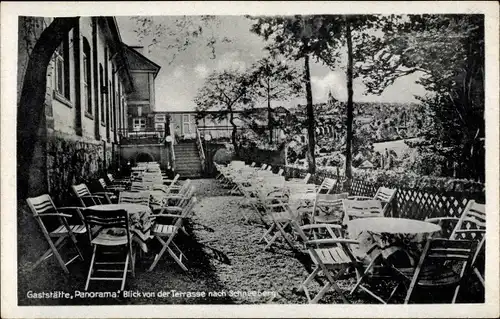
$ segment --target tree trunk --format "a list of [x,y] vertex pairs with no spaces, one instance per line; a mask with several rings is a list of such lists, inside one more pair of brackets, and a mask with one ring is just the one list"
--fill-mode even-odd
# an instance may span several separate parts
[[29,190],[30,167],[32,163],[35,146],[37,144],[38,136],[45,110],[45,99],[47,80],[47,71],[52,55],[63,40],[65,35],[78,23],[78,18],[55,18],[52,22],[42,33],[36,43],[30,56],[26,70],[18,108],[17,119],[17,189],[18,199],[23,199],[30,195]]
[[348,55],[347,76],[347,91],[348,95],[347,104],[346,143],[345,164],[345,175],[347,179],[348,184],[350,184],[352,179],[352,151],[353,129],[353,51],[351,33],[351,27],[349,21],[350,20],[346,20],[346,34]]
[[232,126],[232,131],[231,138],[235,153],[235,154],[239,156],[239,148],[236,140],[237,128],[236,124],[234,122],[234,115],[232,109],[233,108],[229,108],[230,122]]
[[308,143],[308,151],[307,155],[308,165],[308,172],[314,175],[315,171],[315,123],[313,106],[311,85],[309,63],[309,55],[304,55],[304,70],[305,68],[304,76],[306,89],[307,111],[307,121]]
[[273,119],[271,105],[270,88],[270,84],[268,79],[267,86],[267,100],[268,116],[268,120],[269,140],[269,144],[272,144],[273,140]]

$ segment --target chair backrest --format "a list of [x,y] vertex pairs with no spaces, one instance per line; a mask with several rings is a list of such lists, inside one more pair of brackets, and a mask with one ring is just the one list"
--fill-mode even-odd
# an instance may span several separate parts
[[140,182],[134,181],[136,182],[132,182],[130,187],[130,191],[143,191],[147,190],[147,186]]
[[[420,276],[428,266],[439,274],[440,270],[439,265],[451,267],[450,262],[459,265],[461,279],[472,265],[473,258],[478,248],[478,241],[464,240],[453,240],[449,239],[429,238],[426,243],[415,271],[413,280],[417,283]],[[435,285],[439,287],[439,276],[437,276]],[[443,285],[447,285],[446,281]],[[428,274],[426,276],[427,279]]]
[[195,191],[195,187],[194,186],[190,186],[187,190],[182,196],[178,203],[178,206],[183,207],[189,202],[194,195]]
[[[44,194],[36,197],[27,198],[27,202],[33,215],[33,216],[38,223],[45,237],[49,239],[49,233],[54,227],[54,229],[62,225],[66,227],[69,233],[69,226],[65,215],[59,213],[53,202],[51,198],[48,194]],[[46,222],[42,221],[42,217],[47,217]],[[50,226],[48,231],[47,226]]]
[[262,164],[261,169],[264,170],[267,168],[267,164],[263,163],[265,164]]
[[486,231],[486,224],[485,205],[478,203],[471,199],[466,206],[449,239],[469,239],[480,240],[483,238]]
[[272,171],[272,166],[270,165],[268,165],[266,169],[266,170],[271,171]]
[[300,182],[291,182],[289,181],[285,183],[285,186],[288,190],[289,194],[297,194],[312,193],[316,193],[316,185],[312,184],[307,184]]
[[179,189],[178,194],[181,195],[185,194],[186,192],[189,188],[191,184],[191,180],[190,179],[186,179],[182,185]]
[[[174,225],[175,229],[180,229],[180,226],[181,228],[183,222],[193,214],[193,209],[197,201],[196,197],[191,197],[186,206],[183,209],[179,217],[180,218],[175,219],[174,221]],[[169,237],[166,241],[166,245],[169,245],[172,240],[173,240],[177,233],[176,231],[175,231],[171,233]],[[161,218],[162,220],[161,214],[156,214],[156,222],[161,224]]]
[[337,194],[317,194],[316,199],[313,206],[313,221],[315,216],[319,216],[330,215],[335,217],[336,222],[338,218],[338,223],[341,223],[344,215],[343,210],[343,200],[348,198],[348,193],[341,193]]
[[104,178],[99,178],[98,180],[103,189],[105,190],[107,186],[105,181]]
[[[112,210],[99,210],[88,208],[83,211],[84,219],[87,228],[87,232],[91,241],[96,237],[103,231],[105,231],[108,229],[113,229],[114,232],[120,232],[120,235],[126,235],[127,240],[127,244],[130,248],[131,242],[131,235],[129,225],[129,220],[128,216],[127,211],[122,209]],[[95,231],[96,228],[99,231]]]
[[86,185],[87,184],[81,183],[83,184],[73,185],[72,184],[72,189],[76,196],[79,197],[84,196],[91,195],[90,191]]
[[321,184],[318,189],[318,194],[328,194],[332,192],[337,183],[337,180],[330,178],[324,178],[323,182]]
[[256,163],[257,162],[252,162],[250,166],[251,167],[255,167]]
[[107,202],[106,198],[101,198],[101,196],[95,196],[90,193],[90,191],[86,185],[86,184],[82,183],[77,185],[72,185],[71,189],[72,187],[73,192],[80,202],[83,208],[84,207],[103,204],[103,202]]
[[343,199],[344,219],[344,223],[352,219],[357,218],[382,217],[384,216],[381,201],[372,199],[370,200],[355,200]]
[[168,185],[169,186],[175,185],[175,184],[178,180],[180,178],[180,174],[176,174],[172,180]]
[[126,191],[124,191],[120,192],[118,203],[130,203],[144,205],[149,206],[150,198],[150,196],[149,191],[130,192]]
[[107,176],[108,180],[112,183],[115,179],[111,173],[108,173]]
[[284,172],[284,169],[282,168],[280,168],[277,174],[277,175],[282,176]]
[[374,197],[374,199],[379,200],[383,203],[383,210],[385,215],[392,202],[395,197],[397,189],[393,189],[384,187],[379,187]]

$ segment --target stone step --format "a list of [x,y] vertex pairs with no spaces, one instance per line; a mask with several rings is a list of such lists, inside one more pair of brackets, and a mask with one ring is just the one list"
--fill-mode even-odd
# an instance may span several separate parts
[[199,157],[199,154],[198,153],[184,152],[177,152],[173,154],[177,157]]
[[177,159],[193,159],[193,160],[195,159],[199,161],[200,161],[200,158],[198,156],[190,155],[181,154],[181,155],[176,154],[175,157]]
[[174,150],[197,150],[197,147],[193,147],[189,146],[190,147],[185,146],[187,147],[174,147]]

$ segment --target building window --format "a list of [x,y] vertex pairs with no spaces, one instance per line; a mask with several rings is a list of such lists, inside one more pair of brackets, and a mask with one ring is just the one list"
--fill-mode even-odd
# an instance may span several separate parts
[[83,63],[83,97],[82,101],[85,107],[85,112],[90,115],[92,115],[92,104],[91,81],[91,60],[90,62],[91,53],[90,46],[87,40],[83,37],[83,59],[82,57]]
[[146,120],[143,118],[134,118],[133,121],[133,130],[136,131],[144,131],[146,126]]
[[166,118],[165,114],[156,114],[155,117],[155,122],[160,123],[164,123],[166,122]]
[[155,130],[158,131],[164,131],[165,129],[165,123],[155,123]]
[[99,79],[101,95],[99,96],[101,97],[100,102],[101,107],[100,110],[101,123],[105,124],[105,116],[106,98],[105,100],[106,93],[106,89],[104,81],[104,72],[103,67],[101,63],[99,63]]
[[56,83],[55,90],[58,94],[64,98],[69,101],[70,99],[70,89],[69,62],[69,36],[70,35],[66,34],[62,42],[55,52],[55,77]]
[[191,126],[190,115],[188,114],[184,114],[183,117],[183,134],[190,134],[191,132]]

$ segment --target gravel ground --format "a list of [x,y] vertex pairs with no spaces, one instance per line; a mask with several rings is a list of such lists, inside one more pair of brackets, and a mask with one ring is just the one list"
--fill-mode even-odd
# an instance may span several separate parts
[[[176,242],[186,254],[189,273],[183,272],[166,253],[153,272],[146,271],[159,247],[154,241],[149,244],[150,252],[137,259],[135,278],[128,276],[126,290],[142,293],[152,292],[154,296],[143,296],[108,298],[40,299],[28,297],[28,291],[39,292],[60,291],[72,293],[83,290],[88,269],[89,251],[86,251],[86,261],[73,263],[69,267],[71,274],[65,275],[52,258],[44,262],[34,271],[28,270],[40,250],[43,239],[28,218],[21,218],[18,227],[19,240],[18,297],[19,305],[60,305],[165,304],[247,304],[266,303],[283,304],[287,303],[302,304],[308,303],[305,296],[294,289],[305,279],[310,271],[311,263],[309,256],[301,253],[295,253],[286,245],[279,243],[271,251],[264,251],[264,244],[258,242],[265,231],[265,227],[256,223],[248,224],[244,223],[242,203],[243,196],[228,196],[228,190],[222,189],[214,179],[193,180],[199,202],[194,209],[195,214],[186,228],[190,236],[179,234]],[[374,303],[373,299],[363,293],[347,294],[355,281],[353,277],[338,280],[339,286],[343,289],[352,303]],[[119,288],[117,283],[104,282],[94,284],[91,289],[95,291],[115,291]],[[322,299],[321,303],[341,303],[339,296],[331,291]],[[176,290],[179,294],[175,297],[160,296],[158,292]],[[186,293],[202,293],[206,296],[190,296]],[[313,291],[317,292],[320,287],[318,283],[314,283]]]

